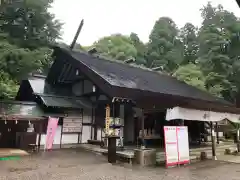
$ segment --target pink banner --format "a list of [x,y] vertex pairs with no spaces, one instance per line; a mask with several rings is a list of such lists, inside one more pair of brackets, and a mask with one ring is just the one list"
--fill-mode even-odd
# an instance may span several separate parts
[[48,121],[47,132],[45,145],[45,149],[49,150],[52,149],[52,145],[53,145],[54,138],[58,125],[58,118],[55,118],[49,117]]

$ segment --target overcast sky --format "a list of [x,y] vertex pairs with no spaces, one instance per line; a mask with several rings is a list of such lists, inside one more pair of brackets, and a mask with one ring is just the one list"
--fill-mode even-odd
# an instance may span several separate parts
[[[143,42],[147,42],[149,34],[155,22],[159,17],[166,16],[170,17],[174,20],[178,27],[182,27],[187,21],[199,26],[201,22],[201,18],[199,10],[204,5],[206,5],[209,0],[67,0],[55,0],[55,1],[51,10],[56,16],[59,19],[64,23],[63,32],[63,41],[69,44],[72,40],[75,34],[80,21],[83,17],[85,21],[82,31],[77,41],[82,45],[90,45],[101,37],[116,33],[129,34],[133,32],[137,33]],[[213,0],[211,1],[214,5],[218,4],[222,4],[224,8],[234,13],[240,17],[240,10],[234,0]]]

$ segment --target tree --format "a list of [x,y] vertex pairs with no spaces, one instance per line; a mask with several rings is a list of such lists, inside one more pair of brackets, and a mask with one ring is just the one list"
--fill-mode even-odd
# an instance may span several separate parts
[[116,34],[110,36],[104,37],[100,39],[96,42],[93,45],[101,55],[106,56],[106,57],[118,60],[126,60],[130,58],[136,58],[137,56],[137,51],[133,44],[131,40],[128,36],[125,36],[120,34]]
[[178,68],[179,64],[181,64],[181,63],[183,59],[183,50],[182,52],[183,47],[181,42],[178,37],[178,30],[176,26],[176,25],[172,19],[166,17],[162,17],[157,21],[156,22],[151,33],[149,37],[149,40],[147,54],[148,58],[147,59],[147,66],[150,68],[158,67],[161,66],[163,70],[164,71],[168,72],[172,72]]
[[22,78],[26,78],[27,75],[32,72],[37,72],[46,74],[52,62],[50,45],[54,43],[60,37],[61,23],[55,19],[53,15],[47,11],[53,1],[47,0],[42,0],[38,1],[32,0],[24,0],[24,1],[16,3],[15,2],[8,4],[1,5],[0,18],[0,91],[1,89],[0,98],[6,99],[14,98],[17,91],[18,85]]
[[50,44],[55,43],[55,40],[60,38],[60,30],[62,25],[59,21],[55,19],[54,15],[48,12],[48,8],[49,8],[52,2],[51,0],[38,0],[40,1],[32,0],[23,0],[22,3],[6,5],[2,7],[0,17],[0,21],[2,21],[0,28],[0,31],[5,32],[9,34],[9,42],[24,48],[35,49],[39,47],[45,46],[49,46]]
[[183,62],[182,64],[186,64],[191,63],[195,64],[196,62],[198,52],[199,48],[199,46],[197,36],[198,30],[194,25],[190,23],[186,23],[184,27],[181,29],[180,33],[180,37],[183,44],[184,55]]
[[[213,86],[218,85],[221,89],[221,93],[224,97],[224,98],[231,101],[234,95],[237,90],[236,87],[229,78],[233,72],[234,66],[234,62],[229,53],[232,33],[231,32],[230,27],[237,22],[235,16],[231,13],[224,10],[222,6],[214,7],[209,3],[202,10],[202,15],[204,19],[202,26],[199,33],[199,54],[198,63],[200,64],[205,76],[210,78],[206,78],[206,86],[208,90]],[[210,74],[214,72],[214,76]]]
[[21,79],[25,77],[31,72],[39,70],[40,71],[45,72],[48,67],[50,64],[51,58],[48,56],[51,54],[51,50],[47,48],[38,49],[38,50],[31,51],[28,49],[20,48],[14,45],[12,45],[7,42],[3,42],[1,43],[0,44],[0,68],[3,72],[8,74],[10,78],[17,82],[21,80]]
[[206,91],[205,83],[206,79],[206,78],[203,73],[200,69],[199,67],[194,64],[186,64],[188,65],[181,66],[177,69],[173,75],[173,76],[177,78],[178,80],[183,81],[188,84],[192,86],[196,87],[202,90]]
[[135,58],[136,58],[136,63],[139,64],[146,65],[146,50],[147,52],[146,46],[140,39],[136,33],[131,33],[130,35],[130,39],[132,42],[132,43],[136,49],[137,50],[137,54]]
[[16,82],[12,80],[10,76],[2,71],[0,71],[0,99],[14,99],[18,90],[18,86],[19,87]]

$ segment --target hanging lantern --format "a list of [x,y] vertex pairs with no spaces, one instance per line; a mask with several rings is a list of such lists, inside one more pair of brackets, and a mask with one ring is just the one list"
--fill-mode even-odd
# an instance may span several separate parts
[[5,119],[5,124],[7,124],[7,121]]
[[19,121],[15,120],[15,124],[18,124],[18,122]]

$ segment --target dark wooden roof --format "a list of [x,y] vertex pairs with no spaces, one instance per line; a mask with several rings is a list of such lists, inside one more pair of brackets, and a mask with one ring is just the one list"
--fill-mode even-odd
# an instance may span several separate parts
[[47,107],[56,107],[72,109],[90,108],[90,110],[93,106],[93,104],[88,100],[84,98],[65,97],[61,96],[51,95],[44,95],[38,94],[38,96],[41,100],[43,104]]
[[16,98],[16,100],[24,101],[25,95],[27,91],[27,93],[26,97],[29,98],[27,97],[33,96],[32,101],[37,102],[45,106],[46,107],[55,107],[62,108],[75,109],[88,108],[92,108],[93,104],[89,101],[84,98],[77,97],[79,98],[74,97],[73,98],[69,92],[68,92],[67,88],[54,88],[49,84],[45,81],[45,77],[33,76],[35,77],[30,77],[26,80],[23,80],[20,86],[18,94]]
[[[232,104],[222,99],[213,96],[207,93],[178,80],[173,77],[153,71],[147,70],[140,68],[131,66],[127,64],[115,62],[115,61],[106,60],[102,58],[90,55],[90,54],[81,52],[71,51],[67,49],[56,47],[55,50],[55,56],[63,58],[67,58],[68,61],[72,61],[75,66],[81,70],[92,82],[102,89],[105,93],[111,97],[122,97],[132,99],[140,102],[142,100],[143,105],[149,98],[154,101],[159,101],[163,104],[168,102],[168,98],[176,101],[168,105],[171,106],[179,102],[187,103],[188,100],[193,100],[202,101],[206,103],[212,104],[217,104],[221,106],[233,106]],[[57,67],[52,66],[52,69],[57,69]],[[158,97],[164,97],[165,101],[160,100],[164,100]],[[57,57],[55,61],[59,61]]]

